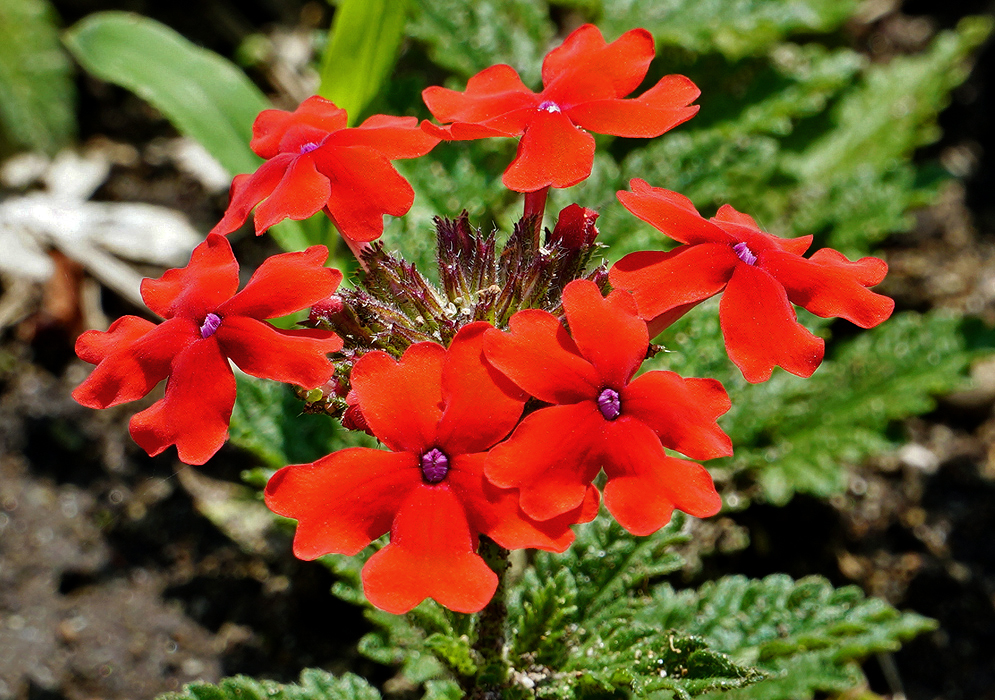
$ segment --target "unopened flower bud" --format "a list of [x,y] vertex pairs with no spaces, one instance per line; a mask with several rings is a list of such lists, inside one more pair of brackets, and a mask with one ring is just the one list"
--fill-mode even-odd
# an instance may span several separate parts
[[314,304],[310,309],[309,320],[313,322],[328,321],[329,318],[341,312],[345,305],[342,297],[338,294],[334,294],[327,298]]
[[565,247],[571,249],[579,249],[591,246],[599,233],[595,223],[599,215],[596,211],[576,204],[572,204],[560,211],[557,222],[550,237],[550,241],[558,241]]

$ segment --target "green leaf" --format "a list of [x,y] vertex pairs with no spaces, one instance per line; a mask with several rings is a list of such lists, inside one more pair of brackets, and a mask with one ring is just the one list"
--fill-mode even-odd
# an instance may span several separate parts
[[723,698],[776,700],[792,698],[811,698],[814,693],[842,693],[863,681],[858,663],[874,653],[897,650],[901,642],[936,627],[935,622],[914,613],[901,613],[877,598],[866,598],[856,586],[834,589],[823,577],[811,577],[795,581],[784,575],[773,575],[757,581],[736,575],[705,584],[697,591],[676,591],[667,583],[654,590],[653,601],[640,613],[639,620],[669,627],[702,639],[711,649],[726,654],[734,663],[756,665],[771,677],[751,687],[732,690]]
[[259,112],[270,107],[266,98],[236,66],[217,54],[196,46],[168,27],[148,18],[125,12],[103,12],[89,15],[64,34],[65,44],[84,68],[97,77],[127,88],[152,104],[181,132],[197,140],[232,174],[253,171],[262,162],[249,148],[252,123]]
[[599,25],[606,34],[617,35],[634,27],[643,27],[652,32],[658,44],[673,46],[698,53],[717,52],[734,59],[761,53],[792,34],[820,34],[832,32],[852,15],[858,4],[857,0],[659,0],[649,3],[632,0],[602,0]]
[[4,0],[0,5],[0,130],[13,145],[53,153],[73,140],[76,131],[75,112],[75,94],[70,64],[59,43],[55,12],[47,0]]
[[503,0],[499,2],[481,2],[477,0],[414,0],[414,15],[407,28],[407,34],[427,44],[430,57],[436,64],[457,74],[463,80],[451,86],[465,90],[465,79],[494,64],[505,63],[517,69],[525,84],[534,88],[538,87],[542,59],[555,32],[546,3],[541,0]]
[[407,11],[407,0],[340,0],[335,11],[330,38],[322,59],[319,94],[347,111],[351,125],[355,123],[363,111],[382,89],[392,71],[403,35]]
[[832,111],[833,129],[790,162],[789,169],[805,181],[821,180],[840,172],[853,173],[859,168],[880,168],[889,166],[899,159],[907,159],[915,149],[936,141],[940,133],[935,121],[938,114],[948,103],[950,91],[966,79],[970,66],[968,59],[972,53],[991,33],[993,21],[990,17],[968,17],[961,21],[956,30],[940,33],[924,53],[912,56],[898,56],[886,64],[869,68],[861,84],[846,95]]
[[276,382],[254,378],[239,372],[236,376],[237,384],[237,397],[230,424],[230,439],[232,443],[253,453],[273,469],[292,464],[312,462],[336,450],[349,446],[363,445],[372,446],[375,442],[364,434],[345,430],[332,418],[323,414],[305,414],[301,411],[303,404],[294,394],[289,386]]
[[737,687],[763,679],[765,674],[738,664],[708,648],[706,642],[643,620],[640,613],[649,601],[644,591],[651,578],[675,571],[683,563],[679,556],[667,551],[670,546],[685,541],[683,516],[677,512],[672,523],[650,537],[638,538],[628,534],[606,514],[591,523],[577,528],[577,542],[562,555],[541,553],[510,590],[508,608],[512,627],[509,648],[516,681],[540,697],[570,698],[609,695],[630,690],[637,698],[665,690],[683,699],[714,689]]
[[204,683],[194,683],[186,685],[181,693],[170,693],[160,696],[160,700],[380,700],[381,694],[362,677],[349,673],[338,677],[319,669],[305,669],[301,674],[299,684],[282,684],[267,680],[258,680],[245,676],[237,676],[224,679],[216,685]]
[[[240,69],[220,55],[195,45],[171,29],[151,19],[127,12],[108,11],[91,14],[63,34],[64,44],[83,67],[98,78],[127,88],[154,106],[183,134],[196,140],[231,174],[253,172],[263,161],[249,149],[253,122],[260,111],[270,108],[268,100]],[[315,241],[310,240],[300,222],[288,220],[269,229],[284,250],[302,250]]]
[[[769,382],[750,386],[725,356],[715,302],[709,302],[687,315],[657,339],[668,348],[644,368],[670,369],[684,376],[705,376],[719,379],[729,392],[733,408],[718,421],[734,441],[734,457],[708,461],[708,470],[728,476],[749,473],[765,500],[783,505],[798,491],[826,498],[841,491],[847,482],[847,468],[896,446],[887,431],[891,422],[930,411],[935,397],[963,385],[966,370],[975,353],[969,350],[958,319],[944,313],[919,314],[908,311],[843,343],[829,345],[829,356],[810,379],[802,379],[777,369]],[[811,330],[825,329],[828,322],[801,311],[800,318]]]

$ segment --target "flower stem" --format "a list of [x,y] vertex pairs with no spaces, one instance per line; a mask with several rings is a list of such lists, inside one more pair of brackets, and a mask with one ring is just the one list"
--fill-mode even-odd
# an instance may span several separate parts
[[540,236],[542,228],[542,223],[547,197],[550,187],[548,186],[532,192],[525,192],[524,211],[523,218],[535,217],[535,221],[533,231],[533,240],[537,250],[541,243]]
[[498,585],[492,600],[479,614],[477,621],[474,648],[479,660],[475,685],[468,695],[468,700],[483,700],[495,697],[500,697],[507,680],[508,672],[507,663],[504,657],[505,633],[505,624],[507,616],[507,608],[505,602],[505,573],[508,567],[508,550],[501,547],[485,536],[481,536],[479,554],[498,576]]

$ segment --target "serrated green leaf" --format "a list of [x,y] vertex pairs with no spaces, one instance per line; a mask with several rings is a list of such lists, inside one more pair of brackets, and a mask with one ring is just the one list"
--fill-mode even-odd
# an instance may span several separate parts
[[737,663],[755,665],[770,674],[769,678],[753,686],[732,690],[721,697],[775,700],[791,698],[810,698],[815,692],[844,692],[862,680],[858,662],[872,654],[896,649],[900,643],[935,627],[935,622],[913,613],[901,613],[879,599],[867,598],[855,587],[835,589],[822,577],[811,577],[795,581],[785,575],[773,575],[761,580],[749,580],[739,575],[704,584],[698,591],[676,591],[666,583],[654,591],[653,602],[640,613],[639,619],[680,629],[683,633],[698,636],[714,650],[723,653]]
[[317,93],[346,110],[351,124],[356,123],[364,110],[383,87],[392,70],[403,35],[408,7],[408,0],[340,0],[336,6],[330,37],[321,62],[321,82]]
[[380,700],[380,693],[364,679],[349,672],[339,677],[318,669],[307,669],[301,672],[299,684],[282,684],[266,680],[257,680],[243,675],[224,679],[217,684],[194,683],[186,685],[181,693],[170,693],[160,696],[160,700]]
[[274,469],[287,465],[312,462],[334,451],[348,446],[373,445],[373,441],[364,434],[346,430],[329,416],[322,414],[302,414],[303,404],[286,385],[236,373],[237,395],[229,430],[231,442],[253,453]]
[[858,5],[857,0],[659,0],[649,3],[632,0],[602,0],[599,24],[607,34],[618,34],[634,27],[644,27],[652,32],[658,44],[673,46],[697,53],[717,52],[734,59],[763,52],[792,34],[819,34],[832,32],[851,16]]
[[453,86],[465,90],[465,79],[494,64],[505,63],[517,69],[526,85],[538,87],[542,59],[555,32],[544,0],[503,0],[499,2],[479,2],[475,0],[413,0],[413,16],[407,27],[407,34],[427,44],[430,57],[436,64],[461,76],[463,83]]
[[577,542],[563,554],[540,553],[509,592],[508,607],[511,624],[509,650],[516,681],[539,697],[576,698],[630,692],[639,698],[665,689],[684,699],[717,688],[736,687],[759,680],[765,675],[711,651],[703,641],[636,620],[648,600],[644,591],[650,578],[672,572],[681,566],[682,560],[667,548],[686,539],[682,531],[685,517],[677,512],[672,524],[645,539],[631,536],[605,514],[593,522],[577,528]]
[[[232,175],[254,171],[263,161],[251,151],[252,124],[259,112],[270,107],[268,100],[240,69],[220,55],[197,46],[159,22],[133,13],[110,11],[91,14],[64,33],[62,40],[78,62],[94,76],[129,89],[155,107],[182,133],[196,140]],[[300,222],[287,220],[269,230],[284,250],[300,250],[325,240],[311,240]]]
[[960,22],[956,31],[944,32],[937,36],[927,51],[916,56],[900,56],[881,66],[870,66],[861,85],[847,94],[833,110],[831,117],[835,127],[789,163],[789,169],[805,181],[824,179],[840,172],[853,173],[859,168],[881,168],[890,166],[898,159],[907,159],[916,148],[933,142],[940,136],[935,117],[948,103],[950,91],[964,80],[969,70],[968,56],[991,34],[993,19],[986,17],[968,17]]
[[76,132],[75,97],[71,66],[59,43],[56,13],[47,0],[5,0],[0,6],[0,131],[13,146],[53,153],[73,140]]
[[[932,410],[934,397],[957,388],[965,381],[965,372],[973,357],[956,318],[944,313],[919,314],[908,311],[843,343],[830,346],[830,355],[810,379],[802,379],[777,369],[769,382],[750,386],[726,357],[714,300],[696,309],[657,338],[670,351],[659,355],[644,368],[669,369],[683,375],[719,378],[732,398],[732,409],[718,421],[734,441],[734,457],[708,461],[708,468],[731,474],[747,472],[755,479],[765,500],[783,505],[796,491],[826,497],[840,492],[846,485],[847,468],[896,445],[886,432],[890,422]],[[801,311],[798,317],[813,331],[824,333],[828,322]]]

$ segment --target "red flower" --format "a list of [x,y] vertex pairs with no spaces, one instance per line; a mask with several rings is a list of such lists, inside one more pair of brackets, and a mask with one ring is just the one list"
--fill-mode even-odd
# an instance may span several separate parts
[[648,320],[655,335],[693,306],[725,289],[720,305],[720,320],[728,354],[747,380],[754,383],[768,380],[775,365],[801,377],[809,377],[822,361],[825,343],[798,323],[792,303],[822,317],[840,317],[866,329],[885,321],[893,311],[894,301],[866,289],[881,282],[888,270],[885,261],[869,256],[853,262],[833,249],[820,249],[807,259],[801,256],[812,243],[812,236],[786,240],[761,231],[751,217],[725,205],[707,222],[687,198],[675,192],[649,186],[644,180],[632,179],[632,192],[618,191],[619,200],[631,213],[683,244],[670,252],[642,251],[625,256],[610,270],[611,285],[634,294],[641,317]]
[[414,195],[411,185],[391,166],[390,160],[423,156],[438,143],[438,139],[419,129],[417,118],[374,115],[355,128],[347,128],[346,112],[323,98],[312,95],[292,113],[274,109],[261,112],[254,123],[251,149],[267,160],[255,173],[236,176],[232,183],[230,203],[225,215],[211,232],[227,234],[241,227],[256,204],[255,229],[258,235],[287,217],[297,220],[305,219],[323,209],[344,236],[356,241],[371,241],[383,233],[383,214],[402,216],[411,208]]
[[651,371],[632,381],[648,350],[647,325],[639,319],[631,295],[616,291],[604,299],[594,282],[578,280],[565,287],[562,298],[570,333],[550,313],[540,310],[522,310],[510,319],[510,333],[488,330],[484,350],[490,362],[529,394],[551,405],[526,416],[508,441],[495,446],[488,455],[485,474],[495,485],[521,489],[521,506],[527,515],[540,520],[555,517],[580,505],[594,479],[603,467],[608,479],[604,492],[606,507],[627,530],[638,535],[650,534],[668,522],[675,507],[700,517],[716,514],[722,503],[706,470],[698,464],[666,456],[665,447],[700,460],[732,454],[731,441],[714,420],[730,408],[729,398],[719,382],[711,379],[684,379],[670,371]]
[[129,427],[134,440],[152,456],[175,444],[182,462],[203,465],[225,442],[236,390],[230,359],[249,375],[315,388],[329,379],[334,369],[324,354],[341,349],[342,341],[332,332],[317,330],[280,330],[261,320],[290,314],[330,295],[342,280],[341,272],[321,266],[329,254],[324,246],[314,246],[303,252],[275,255],[264,262],[238,294],[238,267],[228,241],[221,235],[212,235],[195,248],[187,268],[168,270],[159,280],[143,279],[141,293],[149,309],[167,320],[158,325],[131,315],[116,320],[107,332],[90,331],[80,336],[75,346],[79,358],[98,365],[72,395],[80,404],[93,408],[105,408],[144,397],[160,380],[169,377],[164,398],[133,417]]
[[563,188],[579,183],[591,174],[595,144],[593,137],[584,130],[627,137],[656,137],[694,116],[699,106],[688,106],[701,92],[687,77],[668,75],[638,98],[622,99],[639,87],[655,54],[653,36],[643,28],[630,31],[608,45],[595,25],[584,25],[572,33],[563,44],[546,55],[542,71],[544,90],[536,95],[522,83],[516,71],[507,65],[491,66],[470,79],[464,93],[435,86],[423,90],[423,99],[437,120],[452,124],[444,129],[425,122],[422,128],[446,140],[465,140],[496,136],[521,137],[516,157],[505,172],[503,182],[511,190],[530,193],[548,186]]
[[357,362],[350,377],[363,414],[373,433],[392,451],[364,448],[346,448],[310,464],[286,466],[273,476],[266,488],[266,504],[277,513],[300,521],[294,541],[295,555],[310,560],[331,552],[354,555],[389,530],[390,543],[370,558],[363,570],[364,591],[372,604],[392,613],[404,613],[428,597],[455,611],[472,612],[482,609],[493,596],[498,578],[476,552],[480,533],[507,548],[533,547],[563,551],[573,539],[568,525],[596,515],[596,492],[581,498],[573,514],[538,524],[521,513],[517,491],[498,489],[483,479],[484,452],[508,434],[521,415],[525,397],[483,360],[483,333],[490,325],[480,321],[460,329],[448,350],[432,342],[411,345],[398,363],[383,351],[369,352]]

